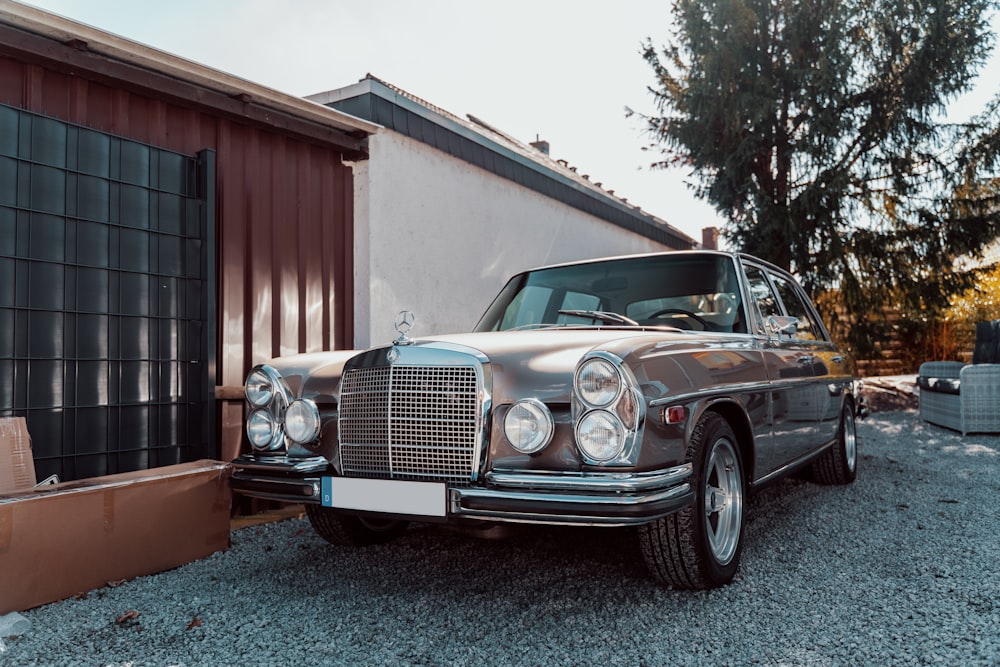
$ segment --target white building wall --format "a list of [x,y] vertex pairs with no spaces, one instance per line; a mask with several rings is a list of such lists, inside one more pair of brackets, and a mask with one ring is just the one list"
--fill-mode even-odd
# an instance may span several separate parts
[[412,332],[416,336],[465,331],[474,326],[500,288],[513,273],[545,264],[602,256],[668,250],[666,246],[556,201],[398,133],[382,130],[369,138],[370,159],[355,165],[355,345],[358,349],[390,343],[396,336],[392,321],[400,310],[410,310],[417,316]]

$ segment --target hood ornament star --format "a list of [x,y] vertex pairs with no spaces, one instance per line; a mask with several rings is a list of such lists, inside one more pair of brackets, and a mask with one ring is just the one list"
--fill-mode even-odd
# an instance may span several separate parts
[[413,325],[415,318],[414,314],[410,311],[405,310],[398,313],[394,321],[395,330],[400,334],[397,339],[393,341],[393,345],[408,345],[413,342],[407,335]]

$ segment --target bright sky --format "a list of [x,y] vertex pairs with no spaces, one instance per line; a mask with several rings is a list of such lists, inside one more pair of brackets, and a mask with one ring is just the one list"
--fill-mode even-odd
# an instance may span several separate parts
[[[552,158],[564,159],[595,181],[700,241],[702,227],[724,225],[712,208],[695,199],[684,183],[688,176],[683,170],[650,170],[656,155],[642,150],[649,142],[638,119],[625,117],[625,107],[652,113],[652,70],[640,55],[642,41],[649,36],[658,47],[669,40],[671,0],[424,0],[174,0],[162,3],[129,0],[27,0],[37,7],[287,93],[303,96],[352,84],[370,73],[458,116],[471,114],[525,142],[540,138],[550,142]],[[974,93],[955,101],[951,111],[957,118],[977,111],[1000,89],[1000,58],[995,52]]]

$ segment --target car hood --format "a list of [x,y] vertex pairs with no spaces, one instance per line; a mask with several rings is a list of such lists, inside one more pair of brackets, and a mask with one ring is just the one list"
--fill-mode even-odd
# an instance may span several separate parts
[[[552,328],[514,331],[466,333],[424,337],[410,341],[408,347],[443,348],[468,352],[488,359],[492,376],[493,403],[507,403],[529,396],[555,403],[570,401],[572,378],[579,360],[588,352],[600,349],[640,363],[643,357],[652,354],[661,355],[705,346],[708,339],[717,338],[709,333],[664,330],[609,328],[602,327],[585,329]],[[275,359],[271,363],[280,373],[294,395],[307,396],[320,402],[335,401],[337,388],[344,366],[353,358],[366,353],[361,351],[337,351],[297,355]],[[367,351],[386,350],[390,345]]]
[[480,352],[488,358],[493,376],[493,402],[497,404],[512,402],[529,395],[548,403],[570,402],[573,375],[580,359],[590,351],[599,349],[613,353],[623,359],[642,355],[654,348],[661,350],[668,347],[686,349],[699,344],[700,335],[683,332],[605,328],[583,329],[548,328],[517,331],[487,332],[428,337],[415,341],[416,345],[432,346],[441,344],[454,345],[471,348]]

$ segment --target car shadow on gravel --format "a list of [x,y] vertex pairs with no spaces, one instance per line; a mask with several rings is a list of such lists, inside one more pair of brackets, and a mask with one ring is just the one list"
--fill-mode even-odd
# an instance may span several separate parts
[[337,577],[328,592],[335,594],[348,578],[352,588],[367,588],[369,593],[386,592],[418,596],[446,593],[448,597],[462,597],[500,590],[517,590],[529,587],[545,588],[575,586],[574,582],[588,582],[612,576],[625,585],[650,586],[632,529],[546,526],[508,526],[501,538],[487,539],[433,524],[415,524],[401,537],[388,544],[357,548],[332,545],[312,533],[307,521],[302,521],[302,530],[293,532],[295,555],[286,551],[285,565],[307,579],[323,580],[327,572],[336,571]]
[[[528,600],[539,613],[556,613],[570,599],[578,612],[595,615],[657,600],[686,605],[701,595],[662,588],[648,575],[637,545],[634,529],[508,525],[503,539],[482,539],[435,524],[417,524],[392,543],[364,548],[332,546],[313,533],[307,521],[300,519],[289,525],[284,543],[269,546],[274,562],[261,561],[252,576],[270,577],[276,590],[301,603],[350,599],[362,609],[381,610],[384,604],[401,605],[412,613],[430,602],[442,606],[459,605],[473,613],[491,614],[499,605],[516,618],[523,617],[516,607]],[[743,565],[731,585],[704,595],[737,599],[787,586],[818,586],[819,594],[832,595],[847,583],[864,588],[866,579],[877,575],[890,583],[902,576],[922,576],[927,568],[907,545],[932,530],[944,533],[964,530],[967,507],[948,490],[959,487],[967,471],[982,457],[995,457],[996,437],[972,439],[926,427],[911,412],[876,416],[859,428],[861,465],[857,482],[844,486],[823,486],[799,474],[755,492],[749,499]],[[859,571],[859,558],[872,551],[885,554]],[[234,548],[239,548],[240,531],[233,534]],[[948,460],[948,466],[933,466],[935,461]],[[612,581],[613,587],[594,584]]]
[[[283,555],[281,567],[289,579],[275,585],[309,587],[313,594],[341,596],[348,592],[353,596],[403,595],[416,599],[426,595],[455,599],[506,591],[518,596],[529,594],[553,599],[567,596],[599,606],[607,603],[608,588],[592,586],[597,581],[614,580],[618,597],[644,599],[652,589],[666,595],[692,595],[664,588],[650,577],[640,553],[635,528],[577,527],[516,525],[502,526],[502,537],[487,539],[435,524],[417,524],[392,543],[361,548],[333,546],[314,534],[306,520],[299,520],[286,545],[275,545],[272,550]],[[750,497],[744,563],[736,581],[741,581],[747,568],[754,568],[754,553],[759,550],[772,554],[788,546],[778,543],[789,538],[782,526],[806,523],[813,507],[839,502],[843,490],[823,486],[795,477],[777,482]],[[272,564],[261,563],[260,576],[283,577]],[[234,533],[234,548],[239,546],[240,533]]]

